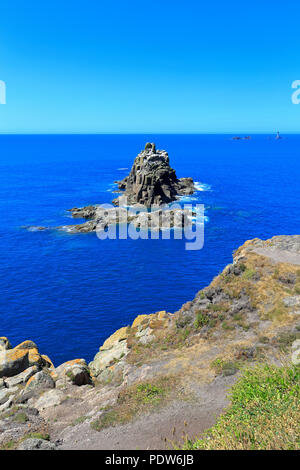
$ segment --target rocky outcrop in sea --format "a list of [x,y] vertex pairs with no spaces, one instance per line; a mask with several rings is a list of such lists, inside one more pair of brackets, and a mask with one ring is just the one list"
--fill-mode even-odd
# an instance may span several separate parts
[[74,208],[70,210],[74,218],[81,217],[87,219],[86,223],[65,226],[64,228],[70,232],[85,233],[104,230],[109,226],[121,224],[130,224],[139,229],[149,229],[158,231],[171,228],[180,228],[192,226],[192,218],[196,216],[195,212],[189,209],[177,208],[170,209],[166,208],[161,209],[157,209],[151,212],[143,211],[135,211],[122,207],[117,207],[109,209],[98,206],[79,208]]
[[[116,181],[120,190],[124,191],[123,196],[126,196],[129,205],[139,204],[146,207],[159,206],[175,201],[181,195],[189,195],[193,194],[195,190],[194,183],[192,178],[177,178],[175,170],[170,166],[168,153],[164,150],[157,150],[155,144],[147,143],[144,150],[140,152],[135,159],[129,175],[121,181]],[[116,206],[120,204],[120,198],[116,198],[113,202]]]
[[[140,152],[135,159],[129,175],[121,181],[117,181],[120,195],[112,201],[113,208],[103,207],[99,204],[69,209],[73,218],[81,218],[86,219],[85,223],[57,227],[53,229],[61,229],[71,232],[86,233],[95,231],[99,228],[104,230],[109,226],[124,223],[131,223],[134,227],[155,230],[160,230],[193,226],[193,218],[197,214],[191,210],[178,207],[170,209],[167,205],[175,201],[180,197],[193,194],[196,189],[192,177],[177,178],[175,170],[170,167],[168,153],[164,150],[157,150],[155,144],[147,143],[144,150]],[[52,228],[40,226],[26,228],[31,231],[40,231]],[[128,205],[140,209],[140,211],[128,210]]]

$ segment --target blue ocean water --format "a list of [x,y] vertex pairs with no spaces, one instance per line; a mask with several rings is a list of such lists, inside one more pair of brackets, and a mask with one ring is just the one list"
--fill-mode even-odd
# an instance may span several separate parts
[[[159,310],[176,311],[184,302],[193,298],[197,291],[207,285],[232,259],[232,251],[248,239],[257,237],[266,238],[279,234],[300,234],[300,136],[290,135],[279,141],[264,135],[253,136],[252,140],[232,141],[229,135],[100,135],[10,136],[0,135],[0,208],[2,215],[0,223],[0,335],[8,336],[14,345],[26,339],[31,339],[37,343],[41,352],[49,355],[56,364],[77,357],[83,357],[90,361],[104,340],[119,327],[129,324],[138,314],[151,313]],[[178,177],[191,176],[203,185],[194,202],[204,203],[206,208],[205,245],[201,251],[185,251],[185,240],[99,240],[95,234],[70,234],[58,231],[30,232],[21,227],[31,225],[54,226],[73,223],[66,210],[75,206],[109,202],[116,196],[112,193],[114,180],[123,178],[146,141],[155,142],[158,148],[167,150]]]

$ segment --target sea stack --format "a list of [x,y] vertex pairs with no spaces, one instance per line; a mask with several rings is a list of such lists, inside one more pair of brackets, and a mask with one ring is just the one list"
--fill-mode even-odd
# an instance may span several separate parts
[[[151,228],[155,230],[161,230],[167,228],[180,228],[194,225],[192,218],[196,216],[196,212],[179,207],[168,208],[166,205],[176,200],[178,196],[191,195],[196,191],[192,177],[177,179],[175,170],[170,167],[168,153],[163,150],[156,150],[155,143],[147,143],[144,150],[140,152],[135,159],[129,175],[121,181],[117,181],[120,195],[111,202],[116,206],[108,209],[100,204],[81,207],[74,207],[68,210],[74,218],[84,218],[86,222],[74,225],[67,225],[55,228],[74,233],[86,233],[95,231],[100,227],[106,228],[112,225],[130,223],[139,228]],[[134,214],[127,210],[127,205],[153,209],[151,214],[147,211],[139,210]],[[37,227],[31,226],[26,228],[31,231],[44,230],[50,227]]]
[[[181,195],[189,195],[193,194],[195,190],[194,183],[192,178],[177,178],[175,170],[170,167],[168,153],[164,150],[157,150],[154,143],[147,143],[144,150],[140,152],[135,159],[129,175],[121,181],[116,181],[120,190],[124,191],[123,196],[126,196],[128,204],[132,205],[137,204],[147,207],[154,205],[159,206],[170,203],[175,200]],[[119,205],[120,201],[120,196],[113,201],[114,205]]]

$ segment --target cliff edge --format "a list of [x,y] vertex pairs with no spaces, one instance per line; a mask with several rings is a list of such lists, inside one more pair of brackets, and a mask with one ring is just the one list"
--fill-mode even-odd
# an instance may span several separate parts
[[279,236],[265,241],[257,239],[248,241],[234,253],[232,262],[204,289],[174,313],[163,311],[148,315],[139,315],[132,324],[121,328],[105,341],[89,366],[83,359],[70,361],[55,368],[49,358],[41,354],[33,342],[27,341],[13,348],[6,337],[0,338],[0,445],[5,448],[102,449],[162,449],[170,446],[170,442],[179,443],[184,436],[195,437],[212,425],[228,404],[227,395],[228,386],[233,385],[244,369],[261,362],[279,364],[281,360],[289,361],[300,335],[300,236]]

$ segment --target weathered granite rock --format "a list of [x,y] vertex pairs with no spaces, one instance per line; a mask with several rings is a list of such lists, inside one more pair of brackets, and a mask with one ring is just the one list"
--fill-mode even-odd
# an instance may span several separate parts
[[18,345],[13,349],[18,350],[25,350],[38,349],[36,344],[32,341],[30,340],[26,340]]
[[31,438],[29,438],[25,440],[17,447],[17,450],[56,450],[56,446],[55,444],[43,439]]
[[159,331],[162,332],[167,331],[173,320],[173,315],[163,311],[148,315],[139,315],[133,322],[132,326],[123,327],[118,330],[106,340],[93,360],[89,365],[91,371],[96,378],[101,381],[111,380],[115,380],[120,383],[124,380],[124,375],[126,367],[126,359],[131,350],[132,344],[139,344],[146,345],[155,339],[155,333]]
[[283,299],[283,303],[288,307],[293,307],[300,306],[300,295],[296,295],[298,296],[292,296],[286,297]]
[[53,388],[55,387],[55,383],[53,379],[49,373],[45,371],[40,371],[30,378],[27,383],[25,388],[25,392],[32,391],[37,391],[46,389]]
[[111,349],[114,346],[121,341],[125,340],[127,339],[130,332],[130,328],[128,327],[122,327],[110,336],[103,344],[100,348],[100,351],[103,351]]
[[84,359],[76,359],[64,363],[60,365],[60,366],[56,368],[57,380],[57,385],[62,384],[62,385],[67,382],[71,383],[78,386],[92,384],[92,380],[90,374],[89,369]]
[[30,367],[16,376],[5,379],[5,384],[9,389],[16,386],[21,384],[25,384],[33,375],[39,371],[39,369],[36,365],[31,367]]
[[6,388],[0,390],[0,405],[3,405],[9,398],[12,392]]
[[8,397],[7,401],[6,401],[1,405],[0,406],[0,413],[9,409],[13,403],[14,399],[14,396],[12,395]]
[[141,228],[158,230],[162,230],[170,228],[181,228],[193,225],[192,224],[192,218],[195,214],[191,211],[177,208],[179,209],[167,210],[157,210],[153,212],[149,213],[145,212],[140,212],[133,221],[134,226]]
[[127,345],[127,339],[129,335],[130,331],[130,327],[123,327],[115,332],[115,333],[108,338],[100,348],[94,359],[89,365],[92,373],[96,378],[102,372],[116,361],[120,360],[127,355],[129,351]]
[[[168,153],[163,150],[156,150],[155,144],[151,144],[147,143],[144,150],[137,155],[129,175],[123,180],[118,182],[118,188],[125,190],[124,194],[127,198],[129,204],[139,204],[148,207],[155,205],[160,206],[176,200],[177,196],[193,194],[195,190],[192,178],[186,178],[178,179],[175,170],[170,167]],[[116,205],[120,205],[120,197],[112,201]]]
[[46,391],[35,401],[34,402],[34,408],[35,408],[40,411],[45,409],[48,408],[59,405],[66,399],[66,395],[60,390],[55,389],[51,389],[51,390]]
[[23,342],[12,349],[7,338],[1,337],[3,349],[0,352],[0,413],[6,410],[14,404],[20,406],[25,406],[29,399],[35,396],[44,390],[55,387],[55,380],[56,378],[54,365],[48,356],[40,355],[36,344],[29,340]]
[[[121,223],[129,223],[132,219],[128,211],[124,208],[108,208],[100,206],[94,206],[94,211],[90,212],[91,217],[85,217],[88,219],[92,218],[86,222],[82,224],[66,226],[65,229],[70,232],[77,232],[86,233],[94,231],[97,229],[106,228],[110,225],[115,225]],[[85,207],[80,209],[84,212],[87,211]],[[71,209],[72,215],[74,209]]]
[[54,381],[56,381],[58,377],[56,371],[55,367],[53,363],[50,358],[46,355],[41,355],[43,362],[43,368],[47,370],[50,374]]
[[0,337],[0,351],[4,351],[10,349],[11,349],[11,345],[7,337]]
[[187,209],[175,208],[170,209],[166,208],[162,209],[158,209],[152,212],[127,210],[125,207],[118,207],[107,209],[98,206],[93,214],[95,218],[82,224],[61,227],[70,232],[90,233],[89,232],[105,230],[109,226],[115,225],[123,223],[132,224],[135,228],[144,229],[161,230],[187,227],[193,224],[192,218],[196,215],[193,211]]
[[97,206],[90,205],[82,208],[75,208],[77,207],[67,210],[72,213],[72,217],[77,218],[91,219],[95,218],[96,214]]
[[37,346],[31,341],[25,341],[19,345],[14,348],[0,351],[0,377],[11,377],[16,375],[22,372],[30,367],[34,365],[41,367],[43,366],[43,360],[41,356],[38,351]]
[[96,377],[104,370],[115,362],[119,360],[127,355],[128,351],[126,340],[117,343],[112,349],[105,351],[99,351],[96,355],[94,359],[90,364],[90,368],[93,373]]

